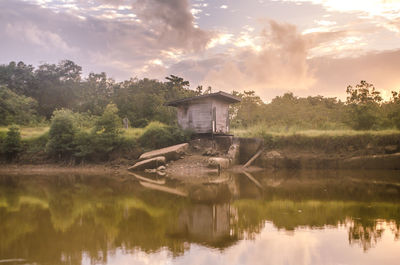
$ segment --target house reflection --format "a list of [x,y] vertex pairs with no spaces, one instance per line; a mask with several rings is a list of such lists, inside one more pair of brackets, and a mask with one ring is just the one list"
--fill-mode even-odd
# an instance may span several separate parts
[[229,203],[223,204],[214,204],[210,205],[202,204],[196,204],[182,210],[178,217],[178,224],[175,236],[182,237],[189,241],[196,242],[215,247],[225,247],[234,243],[237,239],[237,237],[231,233],[231,226],[232,220],[236,219],[236,211],[231,207]]

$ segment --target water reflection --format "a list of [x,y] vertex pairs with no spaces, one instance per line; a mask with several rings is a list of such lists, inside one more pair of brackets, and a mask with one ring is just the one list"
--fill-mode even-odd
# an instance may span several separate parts
[[[141,263],[140,257],[149,261],[162,260],[175,263],[193,262],[194,258],[199,264],[222,260],[240,264],[244,261],[264,263],[265,248],[276,249],[276,253],[269,253],[271,264],[291,263],[287,260],[281,260],[279,248],[284,248],[294,260],[301,255],[305,264],[322,262],[317,254],[306,257],[305,252],[298,245],[323,252],[335,252],[334,245],[346,252],[358,250],[357,259],[368,256],[372,247],[377,253],[381,246],[386,247],[385,258],[399,258],[400,191],[399,176],[396,171],[362,172],[306,171],[254,173],[254,177],[260,184],[262,188],[241,174],[223,177],[229,181],[217,184],[188,184],[167,180],[169,188],[187,192],[190,196],[184,197],[148,188],[130,176],[113,177],[76,175],[42,176],[0,176],[0,261],[9,261],[5,264],[113,264]],[[252,252],[259,258],[236,256],[241,250],[243,254]],[[340,257],[332,263],[352,263]]]

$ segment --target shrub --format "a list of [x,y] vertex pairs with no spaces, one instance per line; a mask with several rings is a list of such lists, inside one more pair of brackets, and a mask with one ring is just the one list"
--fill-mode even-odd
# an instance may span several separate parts
[[111,151],[121,143],[121,136],[122,132],[121,127],[121,120],[118,115],[118,109],[115,104],[108,104],[103,114],[96,122],[95,127],[92,133],[93,137],[94,144],[96,151],[108,153]]
[[351,127],[356,130],[368,130],[372,129],[374,125],[376,125],[378,118],[376,113],[378,109],[377,108],[377,107],[371,104],[367,105],[356,105],[354,104],[350,106],[350,120],[349,122]]
[[74,138],[78,131],[74,119],[74,115],[72,111],[65,109],[53,111],[53,115],[51,120],[51,124],[49,132],[49,138],[48,142],[46,146],[46,152],[53,156],[57,157],[58,159],[71,157],[74,152],[75,146]]
[[47,143],[48,143],[49,136],[49,132],[45,132],[40,135],[38,135],[31,137],[23,139],[24,147],[27,153],[38,153],[44,151],[45,151]]
[[184,142],[190,139],[191,135],[191,131],[185,131],[176,126],[168,126],[159,122],[151,122],[147,127],[146,125],[145,130],[138,140],[141,146],[148,148],[161,148],[172,145]]
[[95,150],[93,138],[91,134],[84,131],[80,131],[75,135],[74,146],[75,144],[75,149],[74,156],[79,159],[87,158],[91,156],[94,152]]
[[80,128],[90,128],[94,127],[97,120],[98,116],[92,115],[92,114],[87,112],[83,113],[75,112],[76,113],[73,113],[75,122],[77,127]]
[[28,125],[29,124],[36,123],[40,119],[36,115],[37,102],[33,98],[24,96],[25,95],[19,95],[14,92],[6,87],[0,85],[0,125],[7,125],[12,123]]
[[11,126],[8,131],[6,136],[4,140],[4,152],[6,156],[7,160],[13,160],[18,154],[21,150],[22,148],[20,131],[18,126]]

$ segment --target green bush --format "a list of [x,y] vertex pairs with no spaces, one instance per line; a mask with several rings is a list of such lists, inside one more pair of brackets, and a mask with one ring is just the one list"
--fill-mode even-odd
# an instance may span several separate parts
[[[118,108],[113,104],[109,104],[106,108],[102,116],[96,119],[92,116],[85,114],[73,113],[72,111],[64,109],[55,111],[52,118],[48,137],[48,141],[46,145],[46,152],[56,159],[67,159],[71,158],[95,160],[103,160],[108,158],[109,153],[121,144],[121,121],[118,115]],[[94,122],[94,129],[88,133],[85,127],[92,122]]]
[[6,87],[0,85],[0,125],[6,125],[14,123],[19,124],[23,124],[25,125],[38,123],[41,118],[36,115],[37,101],[32,98],[17,94]]
[[10,127],[4,140],[4,145],[3,149],[6,156],[7,160],[11,161],[12,160],[17,156],[22,149],[21,139],[20,130],[18,126],[12,126]]
[[145,130],[138,140],[141,146],[151,149],[157,148],[161,148],[172,145],[184,142],[189,140],[191,136],[191,132],[183,130],[176,126],[168,126],[164,124],[157,122],[151,122],[147,127],[146,125]]
[[118,147],[121,142],[121,138],[122,130],[121,126],[122,124],[121,120],[118,115],[118,109],[115,104],[108,104],[102,116],[97,120],[93,131],[92,132],[93,140],[93,144],[97,152],[101,152],[106,154],[113,150],[114,148]]
[[95,151],[94,143],[92,134],[88,133],[84,131],[79,131],[75,136],[74,142],[75,148],[74,156],[79,159],[89,158]]
[[49,133],[49,139],[46,146],[46,152],[50,154],[50,155],[59,159],[64,158],[68,158],[72,156],[74,152],[75,148],[75,136],[78,131],[74,119],[74,115],[72,111],[64,109],[54,111],[51,122]]
[[46,150],[46,146],[48,142],[49,136],[49,132],[46,132],[42,134],[37,136],[27,138],[22,140],[24,145],[24,148],[27,153],[37,153],[42,152]]
[[74,114],[73,112],[74,118],[74,120],[78,128],[82,129],[85,128],[90,128],[94,127],[98,118],[98,116],[92,115],[93,114],[87,112],[83,113],[75,112]]

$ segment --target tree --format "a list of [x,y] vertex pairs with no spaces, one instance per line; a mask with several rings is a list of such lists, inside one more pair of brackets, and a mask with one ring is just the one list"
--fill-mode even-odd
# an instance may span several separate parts
[[23,95],[19,95],[14,92],[6,87],[0,85],[0,125],[8,125],[13,123],[23,125],[27,125],[37,120],[36,112],[37,104],[36,100],[29,97]]
[[348,93],[347,99],[347,103],[350,104],[361,104],[380,103],[382,100],[382,98],[379,91],[376,90],[373,84],[367,83],[366,81],[362,80],[361,79],[360,84],[357,84],[354,89],[350,84],[347,88],[346,91],[347,95]]
[[100,115],[104,112],[105,108],[111,101],[114,95],[114,91],[115,81],[112,79],[107,77],[106,73],[103,72],[99,74],[90,73],[86,80],[81,84],[80,89],[79,98],[77,101],[77,108],[79,111],[88,112],[95,115]]
[[101,117],[97,121],[93,133],[93,138],[95,142],[94,145],[96,150],[100,152],[108,153],[118,146],[120,142],[120,137],[122,133],[121,127],[122,123],[120,118],[118,115],[118,109],[115,104],[110,103],[106,107]]
[[232,122],[234,126],[242,126],[246,127],[260,122],[263,115],[262,112],[264,104],[260,97],[255,94],[255,91],[244,91],[243,93],[239,93],[234,91],[233,94],[234,95],[241,98],[241,102],[230,107],[230,111]]
[[32,97],[35,91],[32,90],[35,78],[34,73],[34,67],[31,65],[27,65],[21,61],[17,63],[12,61],[7,65],[0,65],[0,84],[5,86],[15,93],[20,95],[24,95],[28,97]]
[[77,92],[80,86],[81,74],[81,67],[69,60],[65,60],[56,65],[54,64],[44,64],[39,66],[39,67],[35,72],[35,92],[33,96],[38,101],[39,105],[38,112],[47,118],[50,118],[54,110],[64,108],[71,108],[76,105],[75,101],[77,100]]
[[22,146],[21,139],[20,131],[18,126],[12,125],[14,126],[9,127],[4,143],[4,151],[6,155],[6,158],[10,161],[14,159],[18,154],[21,150]]
[[389,103],[385,105],[389,108],[388,113],[388,117],[389,119],[396,128],[400,129],[400,92],[392,91],[392,97]]
[[53,116],[51,122],[49,133],[49,139],[46,148],[46,152],[58,159],[65,158],[70,158],[73,154],[75,150],[75,137],[78,131],[75,123],[74,118],[73,112],[67,109],[63,109],[54,111]]
[[350,120],[349,122],[352,127],[357,130],[367,130],[372,128],[377,122],[378,117],[377,113],[379,110],[379,104],[382,100],[379,90],[378,92],[373,85],[366,82],[367,81],[362,80],[362,81],[353,88],[353,87],[349,85],[346,90],[347,94],[348,94],[346,103],[348,104],[349,108]]

